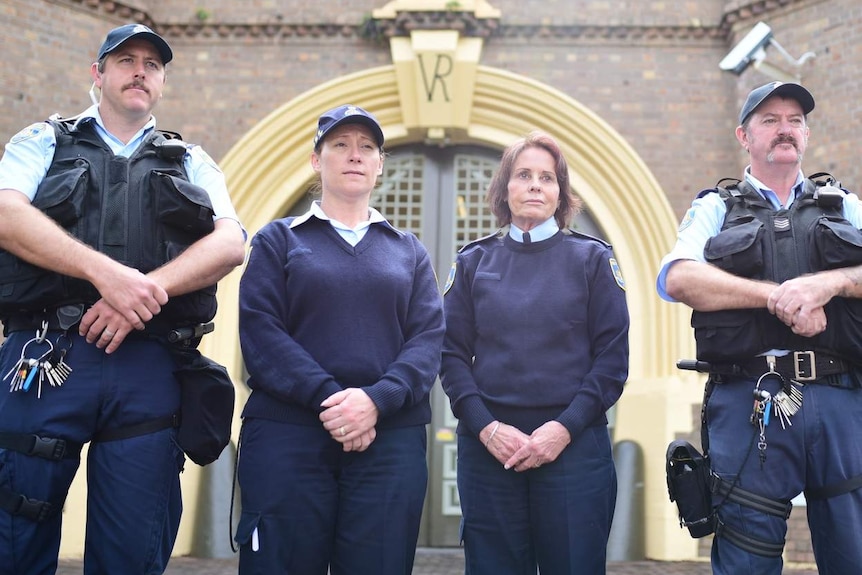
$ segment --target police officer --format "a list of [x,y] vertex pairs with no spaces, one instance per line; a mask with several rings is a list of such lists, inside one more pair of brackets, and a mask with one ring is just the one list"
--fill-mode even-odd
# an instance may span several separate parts
[[698,358],[710,373],[704,401],[705,445],[715,478],[712,485],[716,535],[712,547],[712,567],[716,574],[780,574],[791,499],[804,491],[816,562],[821,574],[855,574],[862,563],[862,548],[857,544],[862,519],[862,443],[855,440],[862,423],[862,391],[859,387],[862,297],[862,219],[856,197],[830,178],[805,179],[800,168],[810,135],[807,117],[816,104],[810,92],[798,84],[773,82],[751,90],[741,110],[735,136],[751,161],[741,181],[701,193],[687,212],[679,228],[676,246],[663,260],[657,283],[659,295],[669,301],[681,301],[692,307]]
[[320,196],[304,215],[274,220],[252,238],[249,260],[240,285],[239,332],[251,393],[243,410],[238,477],[242,495],[242,514],[235,539],[240,545],[239,573],[309,575],[406,575],[411,574],[427,483],[426,426],[431,420],[430,393],[439,367],[444,328],[442,303],[429,254],[415,235],[396,229],[369,203],[385,161],[383,130],[373,114],[355,105],[340,105],[319,116],[310,162],[319,179]]
[[536,131],[516,140],[504,150],[499,167],[489,185],[488,204],[502,229],[468,244],[458,252],[444,289],[446,330],[441,361],[441,383],[458,421],[457,479],[463,518],[461,533],[468,575],[572,575],[603,575],[606,571],[606,549],[614,512],[617,483],[606,413],[622,394],[629,367],[629,317],[622,276],[609,244],[567,228],[582,204],[570,189],[568,163],[557,141],[548,134]]
[[181,511],[179,475],[184,462],[172,425],[152,426],[178,412],[180,394],[171,355],[158,336],[171,329],[209,321],[215,312],[215,283],[244,259],[244,233],[229,199],[222,172],[202,150],[156,129],[152,110],[161,97],[172,52],[165,40],[144,25],[126,24],[109,32],[90,71],[101,97],[90,108],[68,121],[56,118],[29,126],[10,139],[0,163],[0,313],[7,337],[0,351],[0,376],[10,388],[0,393],[0,574],[53,574],[57,566],[63,504],[79,463],[82,444],[91,442],[88,457],[88,500],[84,569],[86,573],[152,574],[164,572],[177,534]]

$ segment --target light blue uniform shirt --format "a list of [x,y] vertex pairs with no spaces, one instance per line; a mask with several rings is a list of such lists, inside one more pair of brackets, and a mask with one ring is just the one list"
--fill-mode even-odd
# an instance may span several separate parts
[[[552,217],[530,230],[529,234],[531,242],[537,242],[545,240],[551,237],[559,231],[559,228],[554,217]],[[509,236],[519,243],[523,243],[523,238],[524,232],[514,224],[510,224]]]
[[[56,145],[55,132],[49,124],[42,122],[31,125],[16,134],[5,147],[5,152],[0,161],[0,189],[12,189],[21,192],[32,201],[40,184],[52,163]],[[187,144],[184,166],[190,182],[206,190],[209,195],[214,211],[214,219],[227,218],[239,221],[227,190],[224,175],[217,165],[200,146]],[[99,114],[98,105],[93,105],[78,116],[75,123],[76,127],[88,122],[93,123],[99,136],[117,156],[130,157],[155,127],[155,118],[151,117],[145,126],[126,145],[106,130]]]
[[294,228],[307,221],[312,217],[329,222],[342,238],[354,247],[362,240],[369,228],[374,223],[388,223],[379,211],[373,208],[369,207],[369,216],[368,220],[361,222],[355,227],[351,228],[344,224],[327,216],[320,206],[320,202],[316,200],[311,204],[310,209],[302,215],[297,217],[291,222],[290,227]]
[[[673,263],[682,260],[706,261],[703,254],[706,242],[720,232],[726,213],[726,205],[718,193],[708,193],[694,201],[684,217],[679,227],[675,246],[662,260],[656,283],[657,292],[662,299],[671,302],[677,302],[666,291],[666,278],[668,270]],[[761,195],[771,203],[774,209],[789,208],[802,189],[804,178],[800,170],[793,192],[789,197],[786,205],[782,206],[775,193],[748,173],[746,168],[745,178]],[[862,216],[859,209],[859,198],[854,194],[846,194],[843,199],[843,216],[857,228],[862,228]]]

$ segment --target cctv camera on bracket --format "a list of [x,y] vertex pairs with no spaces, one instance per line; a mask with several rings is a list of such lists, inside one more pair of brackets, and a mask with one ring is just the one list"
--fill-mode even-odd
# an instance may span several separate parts
[[[751,63],[760,71],[776,79],[783,81],[801,81],[801,67],[808,59],[816,57],[813,52],[806,52],[800,59],[794,59],[773,37],[772,29],[763,22],[758,22],[755,26],[722,60],[719,64],[720,69],[740,75]],[[766,62],[766,50],[770,45],[780,52],[785,59],[791,66],[792,70],[788,71],[770,63]]]
[[758,23],[724,58],[718,66],[723,70],[732,72],[738,76],[743,72],[754,59],[765,57],[765,48],[769,43],[772,37],[772,30],[768,25],[762,22]]

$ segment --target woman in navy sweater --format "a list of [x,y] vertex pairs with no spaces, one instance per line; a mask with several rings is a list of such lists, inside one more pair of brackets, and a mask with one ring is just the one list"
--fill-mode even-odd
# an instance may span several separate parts
[[238,473],[242,500],[242,515],[238,531],[241,574],[342,575],[408,575],[412,569],[427,481],[426,426],[430,421],[429,393],[438,372],[444,328],[441,299],[428,253],[415,236],[393,228],[368,202],[384,161],[382,128],[371,114],[357,106],[340,106],[321,115],[310,162],[320,177],[321,196],[304,215],[270,222],[254,237],[240,289],[240,342],[252,392],[244,409]]
[[487,193],[491,210],[506,229],[472,243],[460,250],[444,290],[446,326],[441,375],[458,424],[458,486],[463,517],[462,534],[468,575],[535,575],[537,566],[543,575],[605,573],[605,553],[616,497],[616,478],[605,412],[619,399],[628,373],[628,314],[622,277],[609,244],[566,228],[581,204],[570,192],[567,164],[557,143],[548,135],[535,132],[507,147]]

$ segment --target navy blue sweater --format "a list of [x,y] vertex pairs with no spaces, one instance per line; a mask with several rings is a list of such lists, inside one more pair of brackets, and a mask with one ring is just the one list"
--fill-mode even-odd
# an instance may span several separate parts
[[319,425],[320,403],[337,391],[352,387],[362,387],[379,409],[378,428],[425,424],[430,421],[429,392],[438,374],[444,326],[441,297],[427,251],[414,235],[395,230],[387,223],[374,223],[355,248],[342,239],[329,223],[313,217],[291,229],[292,217],[269,223],[252,239],[250,257],[240,285],[240,342],[252,392],[243,411],[243,417],[258,417],[306,425]]
[[446,335],[442,360],[442,383],[459,423],[457,432],[478,435],[480,430],[496,419],[529,433],[548,421],[557,420],[567,428],[573,438],[586,427],[607,422],[606,411],[620,398],[628,372],[628,336],[629,318],[623,285],[609,245],[588,236],[559,232],[547,240],[524,245],[506,235],[488,237],[464,247],[457,257],[445,294]]

